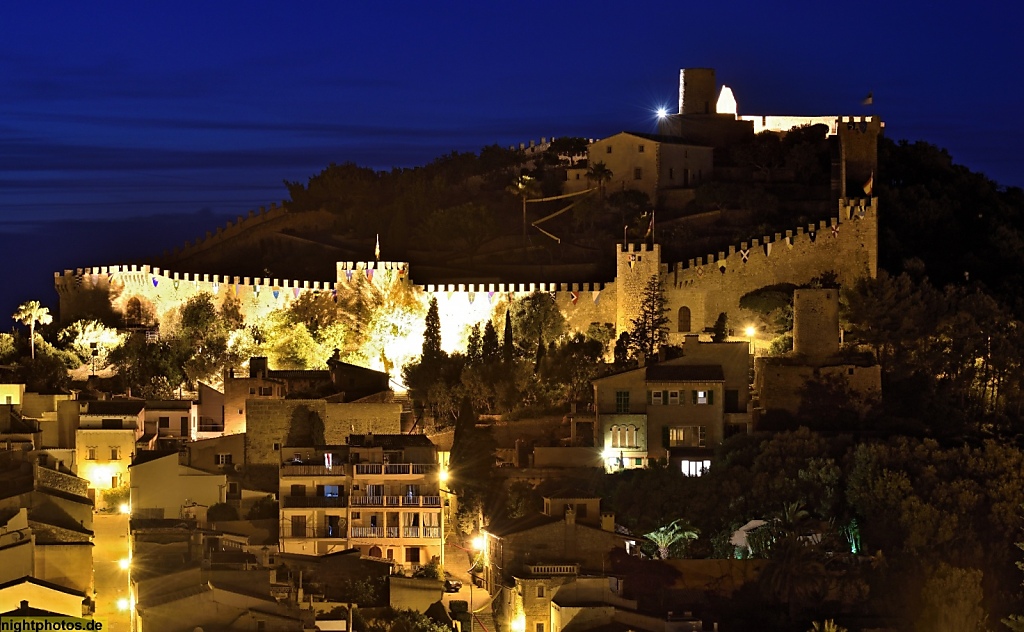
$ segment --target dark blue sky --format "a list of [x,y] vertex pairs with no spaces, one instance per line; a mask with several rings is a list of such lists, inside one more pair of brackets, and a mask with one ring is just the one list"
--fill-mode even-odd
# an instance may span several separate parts
[[[37,223],[58,219],[134,218],[158,214],[188,214],[186,232],[197,235],[212,227],[202,220],[238,214],[287,196],[281,180],[304,180],[331,162],[353,161],[378,168],[417,165],[450,150],[471,151],[495,142],[505,145],[552,135],[604,136],[625,129],[653,129],[655,107],[675,104],[680,67],[716,67],[719,81],[734,88],[742,114],[880,114],[891,138],[924,139],[949,149],[955,160],[1008,185],[1024,185],[1022,164],[1024,88],[1018,68],[1024,53],[1018,31],[1024,11],[1012,3],[974,2],[813,3],[549,2],[342,2],[6,3],[0,14],[0,198],[6,240],[47,231]],[[76,262],[43,259],[39,273],[108,258],[85,255]],[[159,251],[182,238],[159,230],[152,250]],[[876,96],[873,111],[859,105],[870,90]]]

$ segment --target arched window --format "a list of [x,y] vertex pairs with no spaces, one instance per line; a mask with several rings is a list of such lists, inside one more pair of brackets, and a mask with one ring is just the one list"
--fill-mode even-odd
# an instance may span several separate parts
[[678,313],[678,327],[677,331],[681,333],[686,333],[691,331],[691,313],[689,308],[685,306],[679,308]]
[[374,546],[369,549],[368,555],[369,557],[380,558],[382,557],[382,549],[378,546]]
[[616,448],[620,447],[619,441],[619,437],[618,432],[619,428],[617,425],[611,427],[611,447]]

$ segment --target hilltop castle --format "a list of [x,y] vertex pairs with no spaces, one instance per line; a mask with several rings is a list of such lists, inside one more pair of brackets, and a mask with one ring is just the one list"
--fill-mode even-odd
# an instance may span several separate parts
[[[359,284],[371,284],[383,291],[393,284],[404,284],[425,302],[432,296],[438,300],[446,349],[463,348],[470,325],[492,318],[509,300],[540,291],[549,293],[574,331],[586,331],[591,324],[610,325],[618,332],[628,329],[637,312],[640,293],[652,274],[662,278],[669,310],[670,343],[679,343],[686,333],[706,331],[724,311],[735,324],[748,317],[739,306],[741,296],[762,287],[784,283],[803,285],[825,272],[834,272],[843,285],[877,274],[878,207],[869,190],[877,165],[877,139],[883,127],[878,117],[740,117],[734,112],[713,111],[710,102],[716,90],[713,69],[684,69],[680,77],[680,113],[664,117],[663,132],[682,141],[725,146],[741,135],[752,135],[755,129],[784,133],[794,125],[825,122],[838,142],[838,158],[833,166],[832,187],[835,210],[831,219],[731,245],[728,249],[680,262],[663,262],[660,245],[623,243],[616,246],[616,278],[605,282],[552,283],[539,279],[534,283],[415,284],[415,271],[407,262],[373,261],[337,262],[335,278],[313,281],[181,273],[150,266],[116,266],[70,270],[55,274],[62,323],[96,312],[101,304],[124,316],[145,304],[162,323],[189,298],[207,291],[219,303],[229,296],[237,299],[248,322],[255,322],[286,306],[305,292],[329,292],[336,296],[359,290]],[[636,161],[658,160],[659,153],[632,147]],[[622,159],[629,161],[628,145],[616,149]],[[868,197],[848,196],[848,191],[866,192]]]

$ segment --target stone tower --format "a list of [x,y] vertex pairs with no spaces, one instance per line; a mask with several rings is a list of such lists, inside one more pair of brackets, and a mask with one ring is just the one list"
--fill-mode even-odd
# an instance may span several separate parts
[[715,70],[711,68],[688,68],[680,70],[679,89],[679,99],[678,114],[714,114],[716,105],[716,87]]
[[879,117],[840,117],[837,126],[841,155],[840,198],[856,198],[866,195],[872,195],[871,191],[865,189],[865,185],[878,173],[877,156],[877,140],[882,131],[882,124]]
[[795,353],[805,355],[809,360],[822,359],[835,354],[839,351],[839,289],[799,289],[794,291],[794,299],[793,348]]
[[637,316],[643,291],[652,276],[661,274],[660,245],[631,244],[617,245],[616,297],[617,301],[616,318],[616,328],[618,333],[629,330],[633,319]]

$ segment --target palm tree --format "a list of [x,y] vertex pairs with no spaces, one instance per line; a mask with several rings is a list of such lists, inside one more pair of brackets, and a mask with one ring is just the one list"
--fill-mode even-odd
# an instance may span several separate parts
[[612,171],[602,162],[598,161],[591,165],[587,172],[586,176],[588,180],[596,182],[602,199],[606,196],[604,186],[606,182],[610,181],[613,175]]
[[668,559],[670,555],[670,547],[681,540],[696,539],[700,532],[683,519],[678,519],[670,523],[644,535],[649,540],[657,546],[660,559]]
[[507,191],[522,198],[523,238],[523,245],[526,246],[526,203],[528,198],[539,197],[541,192],[539,184],[535,178],[527,175],[522,175],[506,188]]
[[34,360],[34,331],[36,323],[43,325],[50,324],[53,320],[48,308],[42,307],[38,301],[30,301],[20,305],[17,312],[13,314],[12,318],[21,323],[29,326],[30,330],[30,340],[31,356]]

